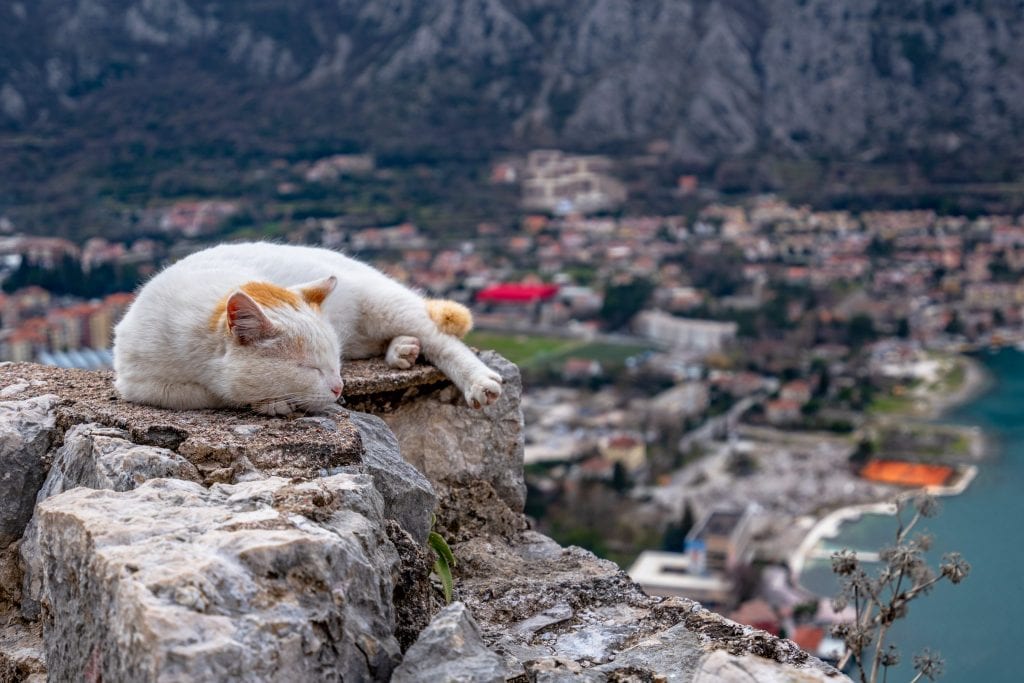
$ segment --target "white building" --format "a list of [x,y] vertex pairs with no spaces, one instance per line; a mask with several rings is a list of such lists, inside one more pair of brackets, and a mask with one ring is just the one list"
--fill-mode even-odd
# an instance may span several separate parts
[[569,155],[557,150],[537,150],[528,155],[523,184],[523,206],[528,210],[544,211],[562,215],[573,213],[591,214],[616,208],[626,199],[625,186],[610,175],[612,163],[608,158],[600,156]]
[[643,551],[627,571],[632,580],[639,584],[649,595],[667,597],[677,596],[686,597],[707,604],[727,605],[733,603],[734,583],[728,578],[719,574],[690,573],[690,559],[687,554],[671,552],[653,551]]
[[658,394],[652,398],[648,408],[649,415],[657,424],[668,425],[678,424],[687,418],[702,414],[709,406],[709,391],[707,386],[704,382],[690,381],[675,386]]
[[695,319],[677,317],[660,311],[643,311],[637,315],[634,321],[634,328],[638,334],[659,343],[677,350],[708,354],[721,351],[725,346],[735,340],[738,329],[737,323]]

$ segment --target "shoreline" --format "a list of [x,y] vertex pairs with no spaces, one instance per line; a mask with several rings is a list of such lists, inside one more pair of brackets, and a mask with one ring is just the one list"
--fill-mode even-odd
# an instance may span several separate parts
[[965,376],[962,385],[948,394],[933,394],[926,399],[929,405],[925,412],[925,419],[932,421],[940,420],[950,412],[974,400],[991,388],[995,382],[995,378],[991,373],[980,361],[973,357],[965,354],[956,354],[957,362],[963,362],[965,369]]
[[[887,501],[844,506],[833,510],[815,523],[808,531],[804,539],[791,556],[788,564],[794,577],[799,577],[816,546],[822,539],[836,537],[843,523],[858,520],[865,515],[872,514],[894,516],[897,511],[895,502]],[[923,491],[936,496],[955,496],[964,492],[977,475],[979,468],[975,465],[966,465],[960,470],[954,483],[949,485],[923,487]],[[794,586],[806,592],[813,593],[794,578]]]
[[[803,540],[790,557],[788,563],[793,587],[812,595],[817,595],[802,585],[800,577],[816,546],[824,539],[837,535],[841,525],[846,522],[855,521],[868,514],[895,515],[897,506],[890,500],[841,507],[833,510],[816,522],[808,531]],[[954,391],[944,395],[933,394],[925,398],[927,406],[922,413],[908,417],[913,421],[938,422],[954,410],[971,402],[990,389],[995,383],[995,377],[978,359],[964,354],[957,354],[957,362],[964,362],[965,374],[963,383]],[[933,487],[924,487],[920,490],[937,496],[954,496],[964,492],[977,475],[979,468],[975,465],[964,465],[959,470],[959,475],[952,485]],[[982,455],[989,455],[989,438],[982,430],[980,434]]]
[[803,540],[789,560],[789,568],[794,577],[793,582],[794,586],[808,593],[813,594],[799,582],[799,577],[815,545],[824,538],[833,537],[838,534],[840,526],[844,522],[857,520],[867,514],[895,514],[896,510],[895,504],[891,502],[874,502],[842,507],[835,509],[816,522],[808,532]]

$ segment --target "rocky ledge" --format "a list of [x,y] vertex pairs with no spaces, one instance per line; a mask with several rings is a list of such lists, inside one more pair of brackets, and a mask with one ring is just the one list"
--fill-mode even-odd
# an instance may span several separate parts
[[[481,356],[506,381],[502,400],[480,412],[466,407],[455,389],[429,364],[400,373],[374,360],[346,365],[346,410],[330,416],[261,417],[245,411],[168,411],[124,403],[114,393],[109,375],[23,364],[0,365],[0,681],[226,681],[366,680],[423,681],[818,681],[847,679],[788,642],[726,620],[685,599],[649,598],[613,564],[528,530],[523,508],[521,385],[516,367],[491,352]],[[447,606],[430,575],[433,559],[425,543],[433,522],[455,552],[455,602]]]

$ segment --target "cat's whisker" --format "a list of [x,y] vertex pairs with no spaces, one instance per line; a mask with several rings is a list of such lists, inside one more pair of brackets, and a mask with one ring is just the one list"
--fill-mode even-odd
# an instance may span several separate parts
[[267,396],[259,398],[253,400],[254,403],[262,403],[286,400],[290,400],[300,398],[304,398],[309,396],[309,394],[305,392],[289,392],[287,393]]

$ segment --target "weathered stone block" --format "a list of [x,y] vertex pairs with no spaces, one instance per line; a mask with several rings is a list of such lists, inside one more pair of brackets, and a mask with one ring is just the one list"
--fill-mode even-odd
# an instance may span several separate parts
[[59,399],[50,394],[24,400],[0,402],[0,550],[20,538],[32,515],[37,493],[45,480],[48,464],[46,456],[55,437],[56,409]]
[[[33,398],[0,402],[0,611],[21,601],[22,568],[19,559],[19,541],[32,515],[37,492],[43,484],[49,464],[49,449],[57,437],[56,420],[56,409],[59,399],[51,394]],[[19,380],[7,384],[0,392],[3,397],[18,396],[32,385],[22,378],[12,378]]]
[[46,669],[42,650],[41,629],[38,624],[23,624],[14,619],[2,620],[3,616],[0,612],[0,683],[46,683],[47,679]]
[[439,683],[502,683],[506,680],[502,660],[487,648],[483,641],[479,629],[465,605],[456,601],[437,614],[408,651],[402,664],[395,670],[391,683],[416,683],[428,681]]
[[[0,683],[45,677],[42,648],[50,662],[51,680],[386,680],[400,659],[399,646],[409,648],[401,670],[408,680],[457,680],[468,669],[439,665],[438,652],[479,664],[468,680],[489,680],[494,675],[533,681],[663,680],[840,680],[841,676],[787,642],[721,618],[686,600],[650,598],[612,563],[523,529],[522,427],[518,370],[494,354],[482,356],[504,376],[502,401],[482,411],[473,411],[435,368],[419,363],[410,371],[389,370],[380,359],[345,364],[345,377],[350,406],[382,415],[385,421],[358,413],[268,419],[245,411],[170,411],[124,403],[114,395],[109,375],[24,364],[0,365],[0,399],[20,399],[1,408],[0,457],[28,458],[22,466],[23,490],[14,478],[0,479],[0,493],[30,498],[9,504],[8,545],[0,550]],[[440,496],[436,523],[451,543],[457,560],[455,594],[466,605],[427,627],[439,602],[428,578],[432,557],[423,544],[435,500],[430,482]],[[42,599],[42,625],[11,619],[22,565],[29,569],[21,613],[33,617],[33,594]],[[398,444],[426,477],[402,460]],[[35,499],[37,513],[26,528],[24,520]],[[52,459],[51,474],[34,499]]]
[[455,387],[444,383],[441,388],[414,401],[400,402],[379,409],[369,405],[360,408],[380,415],[397,436],[403,457],[423,472],[433,485],[443,503],[447,500],[451,489],[475,480],[487,482],[513,512],[522,512],[525,502],[525,485],[523,475],[523,420],[520,404],[522,389],[521,377],[517,367],[494,352],[483,352],[480,357],[487,365],[501,374],[503,381],[502,396],[496,403],[482,410],[469,408]]
[[377,416],[351,411],[348,415],[349,420],[359,431],[363,449],[361,466],[373,477],[376,486],[384,501],[385,516],[398,522],[418,543],[425,543],[430,530],[431,516],[437,503],[437,498],[430,483],[421,472],[403,459],[397,439],[391,429]]
[[[73,426],[65,435],[64,443],[56,452],[48,475],[37,496],[37,503],[79,486],[95,489],[108,489],[116,491],[127,491],[150,479],[164,477],[200,481],[200,475],[196,468],[181,456],[167,449],[135,444],[128,440],[129,435],[127,431],[91,423]],[[38,550],[37,521],[34,517],[26,528],[20,547],[24,572],[21,606],[22,615],[29,619],[37,619],[39,615],[38,601],[41,588],[42,566]]]
[[503,657],[507,677],[526,676],[529,680],[548,681],[664,680],[668,681],[715,680],[716,672],[731,676],[745,671],[757,672],[756,681],[824,682],[846,680],[840,673],[809,656],[789,641],[731,622],[691,601],[680,598],[664,599],[647,596],[614,564],[577,547],[563,548],[544,535],[528,532],[511,539],[496,537],[476,538],[452,548],[459,561],[456,580],[459,595],[477,618],[486,645]]
[[386,535],[381,501],[369,476],[339,475],[296,485],[279,478],[209,488],[188,481],[156,479],[126,493],[79,488],[48,499],[39,505],[39,548],[43,563],[44,642],[52,680],[73,680],[92,674],[106,680],[222,681],[385,680],[400,657],[393,633],[391,576],[398,558]]

